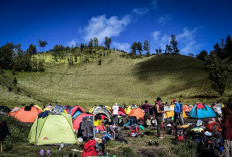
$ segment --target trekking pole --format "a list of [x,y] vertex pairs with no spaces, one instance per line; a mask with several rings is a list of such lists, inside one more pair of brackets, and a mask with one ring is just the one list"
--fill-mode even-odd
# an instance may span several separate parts
[[163,117],[164,113],[162,116],[162,126],[163,136],[164,138],[164,127],[163,127],[164,115]]

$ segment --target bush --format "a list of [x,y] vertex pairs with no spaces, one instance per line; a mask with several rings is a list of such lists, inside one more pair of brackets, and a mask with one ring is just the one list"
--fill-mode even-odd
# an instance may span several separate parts
[[38,64],[38,68],[37,71],[42,72],[46,71],[45,70],[45,64],[44,66],[45,62],[44,59],[40,59]]
[[68,61],[68,65],[71,66],[75,63],[73,63],[73,58],[71,57],[67,59]]
[[14,84],[17,84],[17,80],[15,76],[13,80]]

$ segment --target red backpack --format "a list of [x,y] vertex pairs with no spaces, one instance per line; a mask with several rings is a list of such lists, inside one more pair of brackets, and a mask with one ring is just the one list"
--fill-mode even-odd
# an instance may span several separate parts
[[98,156],[98,154],[95,148],[95,145],[96,141],[94,140],[90,140],[86,142],[83,147],[84,147],[82,155],[82,157],[94,156]]
[[132,125],[129,130],[129,136],[132,137],[137,137],[139,134],[139,126],[135,125]]

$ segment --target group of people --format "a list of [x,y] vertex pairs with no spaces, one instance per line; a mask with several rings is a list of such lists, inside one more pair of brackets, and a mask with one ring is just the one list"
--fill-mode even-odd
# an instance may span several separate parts
[[[162,139],[164,138],[161,133],[162,131],[162,127],[164,119],[164,112],[165,114],[164,106],[169,104],[165,103],[167,104],[162,103],[162,99],[159,97],[156,98],[155,105],[153,105],[149,104],[147,100],[145,100],[145,103],[140,104],[139,107],[144,110],[145,114],[143,120],[144,118],[144,126],[146,126],[147,128],[149,121],[150,123],[151,116],[155,118],[157,123],[157,134],[160,139]],[[174,122],[180,124],[178,125],[183,125],[183,116],[182,118],[183,107],[180,100],[178,103],[174,98],[172,102],[173,103],[175,104],[174,112],[175,112],[174,118]],[[118,114],[119,106],[116,102],[112,107],[113,124],[114,128],[118,123]],[[137,107],[137,106],[133,104],[131,107]],[[124,106],[124,108],[127,108],[127,106]]]
[[[161,133],[162,129],[162,127],[164,119],[164,112],[165,114],[164,106],[166,106],[168,105],[167,101],[164,105],[164,103],[162,103],[162,99],[159,97],[158,97],[155,102],[155,105],[153,105],[149,104],[147,100],[145,100],[145,103],[139,106],[144,110],[145,114],[144,118],[145,124],[146,127],[148,121],[149,121],[151,115],[156,118],[157,124],[157,134],[160,139],[162,139],[164,138]],[[183,113],[183,106],[180,100],[178,103],[175,98],[174,100],[173,98],[172,103],[176,104],[175,105],[174,110],[174,123],[181,125],[183,125],[184,121],[183,123],[182,111]]]
[[[162,98],[158,97],[155,102],[155,105],[150,105],[146,99],[144,104],[143,102],[139,107],[144,110],[145,114],[143,120],[144,118],[144,126],[147,126],[148,121],[149,121],[151,116],[156,118],[157,124],[157,134],[160,139],[163,139],[162,132],[162,127],[164,120],[164,114],[165,112],[164,107],[168,105],[168,103],[162,103]],[[222,133],[224,140],[224,150],[226,157],[231,157],[232,155],[232,99],[230,99],[226,106],[222,109],[222,115],[221,124],[223,129]],[[172,102],[175,105],[174,110],[174,124],[179,125],[183,125],[184,123],[182,114],[183,112],[183,106],[181,102],[176,100],[177,99],[173,99]],[[112,126],[108,124],[107,123],[106,127],[109,133],[109,135],[111,139],[115,139],[115,134],[114,127],[116,127],[118,123],[118,115],[119,105],[116,103],[112,108],[113,120],[113,124]],[[138,107],[135,104],[134,107]],[[123,107],[126,108],[126,106]]]

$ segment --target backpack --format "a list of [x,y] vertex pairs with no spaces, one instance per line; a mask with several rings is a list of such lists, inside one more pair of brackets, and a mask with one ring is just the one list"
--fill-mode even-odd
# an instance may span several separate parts
[[132,137],[137,137],[139,134],[139,126],[137,125],[132,125],[129,130],[129,136]]
[[184,129],[182,128],[176,127],[175,136],[176,134],[176,140],[179,141],[185,141],[185,136]]
[[206,127],[206,130],[212,132],[213,135],[217,135],[221,134],[222,128],[219,126],[221,125],[216,122],[211,122],[213,123],[209,123]]
[[176,136],[177,141],[184,141],[185,139],[184,131],[182,130],[178,130]]
[[83,150],[82,157],[94,156],[98,156],[98,152],[96,151],[95,146],[96,141],[94,140],[90,140],[86,142],[83,147],[84,149]]

